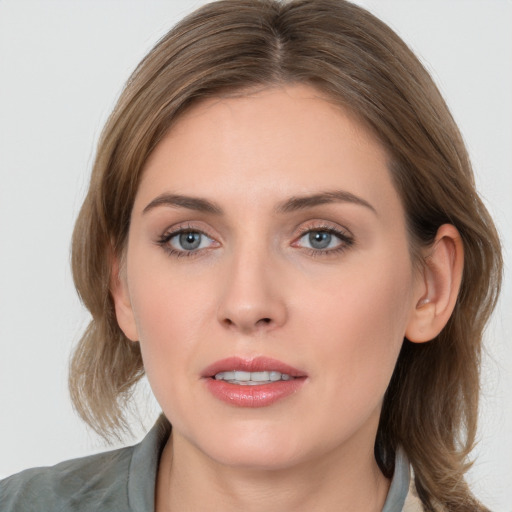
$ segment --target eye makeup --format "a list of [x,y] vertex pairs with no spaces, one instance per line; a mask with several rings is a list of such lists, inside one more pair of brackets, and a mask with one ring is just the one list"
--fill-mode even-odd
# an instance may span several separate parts
[[[306,225],[299,229],[298,235],[290,245],[295,248],[303,250],[308,256],[317,257],[333,256],[342,253],[355,244],[354,236],[346,230],[341,229],[324,222]],[[157,240],[156,244],[162,248],[169,256],[178,258],[187,257],[198,257],[208,251],[218,248],[221,244],[202,229],[196,227],[190,222],[165,231]]]

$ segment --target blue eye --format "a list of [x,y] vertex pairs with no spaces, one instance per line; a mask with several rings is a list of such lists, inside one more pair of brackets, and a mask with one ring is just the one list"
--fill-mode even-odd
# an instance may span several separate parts
[[333,242],[335,243],[337,242],[339,243],[331,233],[324,231],[313,231],[301,238],[307,238],[307,242],[309,243],[312,248],[321,250],[326,249],[331,247]]
[[196,231],[182,231],[175,234],[169,238],[168,242],[174,249],[184,251],[192,251],[204,248],[209,246],[213,241],[203,233]]
[[180,229],[180,230],[165,234],[158,240],[158,244],[163,247],[166,252],[177,257],[184,256],[191,256],[197,253],[202,249],[210,247],[214,245],[215,241],[200,231],[189,229]]
[[180,245],[182,249],[187,250],[194,250],[200,247],[201,243],[202,234],[195,232],[187,232],[185,233],[180,233],[179,235],[175,235],[171,240],[171,244],[174,245],[172,242],[173,239],[177,239],[178,244]]
[[317,254],[324,253],[326,254],[343,250],[352,245],[353,241],[352,237],[346,234],[331,228],[323,228],[321,229],[309,229],[301,236],[296,244],[301,247],[308,249]]

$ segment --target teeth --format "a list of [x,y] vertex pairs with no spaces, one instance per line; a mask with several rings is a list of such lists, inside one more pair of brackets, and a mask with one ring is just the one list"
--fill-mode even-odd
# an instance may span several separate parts
[[222,372],[218,374],[215,375],[215,379],[220,380],[234,380],[235,378],[235,372],[233,371],[231,372]]
[[234,384],[245,385],[256,385],[264,383],[275,382],[281,380],[285,381],[293,379],[290,375],[276,371],[246,372],[248,371],[228,371],[215,374],[215,380],[223,380]]
[[234,374],[234,380],[241,381],[250,381],[251,379],[251,372],[241,371],[235,371]]
[[251,372],[251,379],[249,380],[260,382],[268,381],[270,380],[269,373],[270,372],[264,371],[262,372]]

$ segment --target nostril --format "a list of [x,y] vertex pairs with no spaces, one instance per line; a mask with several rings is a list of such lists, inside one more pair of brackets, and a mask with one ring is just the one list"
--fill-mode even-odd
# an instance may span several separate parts
[[239,329],[245,332],[257,331],[262,329],[264,330],[273,328],[275,323],[277,326],[276,320],[272,317],[260,317],[256,315],[246,314],[248,315],[241,314],[238,316],[226,316],[219,320],[224,327],[230,329]]

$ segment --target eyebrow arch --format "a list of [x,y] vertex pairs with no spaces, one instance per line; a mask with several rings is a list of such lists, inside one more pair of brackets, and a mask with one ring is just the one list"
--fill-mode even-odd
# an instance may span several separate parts
[[208,200],[200,198],[176,194],[164,193],[152,200],[144,209],[142,213],[144,214],[157,207],[162,206],[184,208],[201,212],[209,213],[218,215],[222,215],[223,211],[218,205]]
[[360,205],[369,209],[374,213],[378,215],[374,207],[367,201],[349,192],[341,190],[336,190],[332,191],[327,191],[312,195],[293,197],[276,207],[277,213],[288,213],[309,208],[320,205],[338,202],[345,202]]

